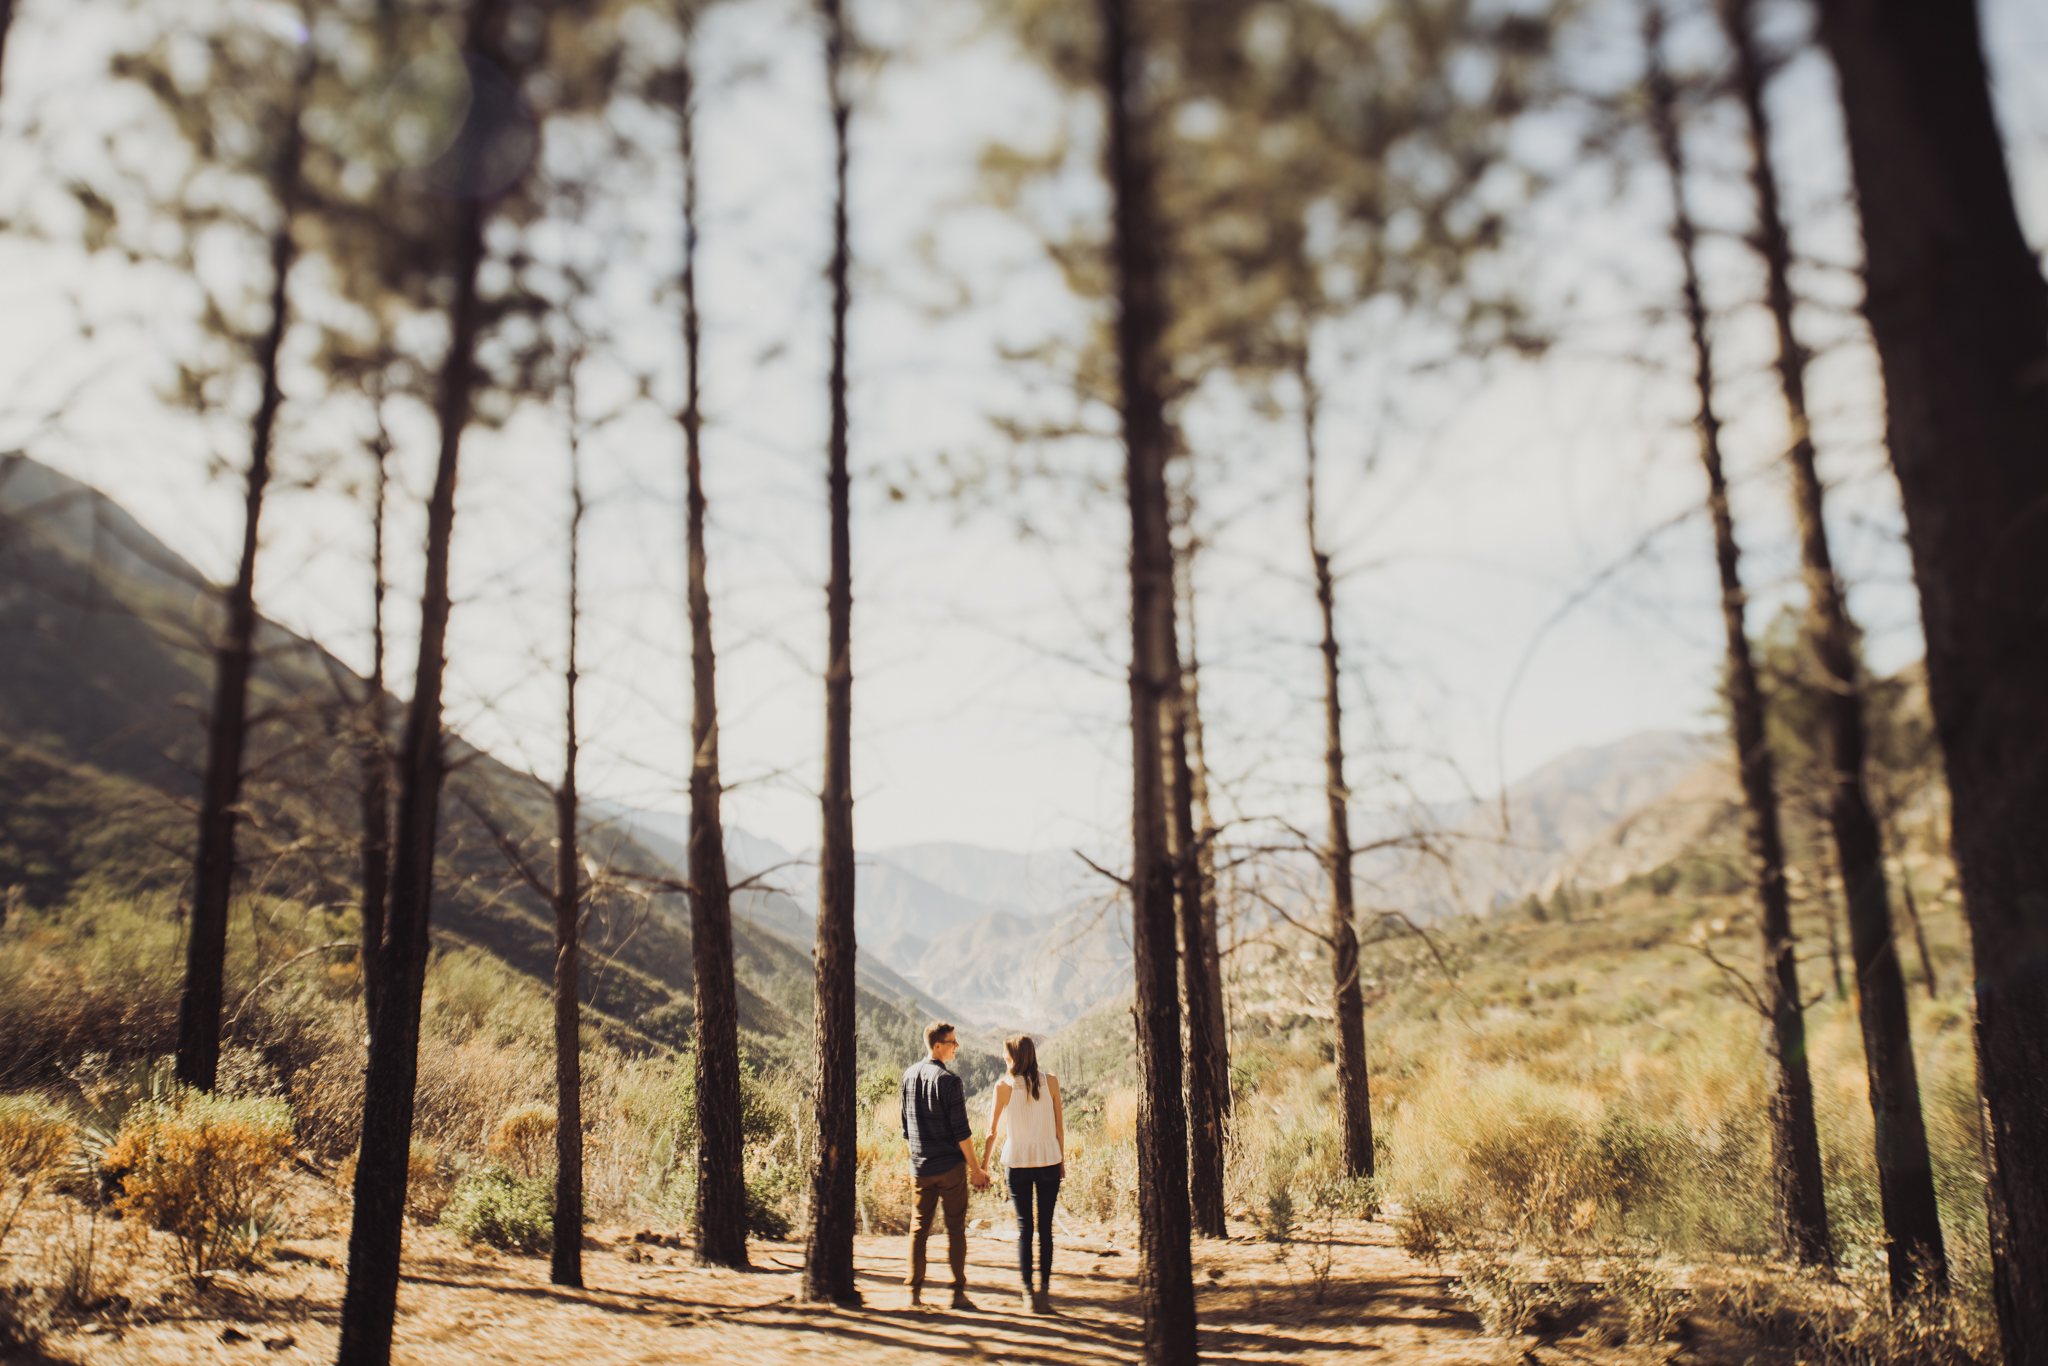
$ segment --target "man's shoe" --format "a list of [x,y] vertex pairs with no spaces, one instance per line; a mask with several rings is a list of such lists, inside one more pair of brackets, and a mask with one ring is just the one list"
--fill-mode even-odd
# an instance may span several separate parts
[[965,1289],[956,1289],[952,1292],[951,1303],[951,1308],[955,1310],[977,1311],[977,1307],[968,1297]]
[[1050,1300],[1049,1289],[1037,1291],[1031,1298],[1031,1312],[1040,1315],[1052,1315],[1054,1311]]
[[923,1307],[921,1292],[921,1286],[911,1286],[909,1292],[909,1307],[914,1308]]

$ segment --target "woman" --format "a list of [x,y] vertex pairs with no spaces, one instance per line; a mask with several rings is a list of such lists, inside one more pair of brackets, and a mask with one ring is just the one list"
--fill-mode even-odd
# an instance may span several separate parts
[[[1051,1314],[1049,1288],[1053,1243],[1053,1214],[1063,1173],[1064,1129],[1062,1104],[1056,1076],[1040,1071],[1032,1038],[1021,1033],[1004,1042],[1010,1070],[997,1084],[983,1155],[984,1168],[1005,1114],[1009,1119],[1002,1152],[1018,1228],[1018,1255],[1021,1283],[1020,1308],[1026,1313]],[[1033,1291],[1033,1239],[1035,1222],[1038,1246],[1038,1290]]]

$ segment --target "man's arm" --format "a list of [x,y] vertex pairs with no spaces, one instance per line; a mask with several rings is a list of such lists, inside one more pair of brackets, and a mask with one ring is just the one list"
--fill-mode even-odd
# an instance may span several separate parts
[[973,1182],[978,1187],[987,1185],[990,1179],[973,1145],[971,1125],[967,1117],[963,1084],[958,1077],[948,1074],[939,1083],[947,1120],[973,1175]]

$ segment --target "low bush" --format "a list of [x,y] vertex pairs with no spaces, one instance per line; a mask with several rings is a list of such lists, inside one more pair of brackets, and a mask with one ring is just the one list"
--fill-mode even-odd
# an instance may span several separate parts
[[440,1224],[467,1241],[515,1252],[534,1253],[549,1245],[553,1235],[553,1175],[524,1176],[495,1162],[459,1180],[440,1216]]
[[537,1104],[526,1104],[507,1111],[493,1129],[487,1152],[491,1160],[527,1179],[551,1175],[556,1165],[557,1116],[553,1108]]
[[32,1097],[0,1096],[0,1175],[7,1180],[7,1190],[0,1198],[0,1246],[4,1243],[26,1205],[60,1173],[75,1147],[76,1133],[70,1120]]
[[172,1234],[184,1272],[198,1280],[213,1270],[257,1256],[270,1231],[271,1200],[277,1176],[291,1153],[292,1127],[289,1107],[275,1099],[225,1099],[181,1089],[165,1100],[144,1103],[131,1110],[103,1160],[106,1173],[119,1190],[115,1203],[122,1214]]
[[745,1192],[747,1230],[750,1236],[785,1242],[793,1235],[792,1222],[783,1209],[786,1202],[785,1181],[776,1173],[761,1173],[748,1180]]

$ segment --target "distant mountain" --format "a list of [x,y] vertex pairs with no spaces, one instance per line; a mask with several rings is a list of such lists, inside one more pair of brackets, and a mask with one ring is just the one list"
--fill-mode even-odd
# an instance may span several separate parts
[[1549,894],[1583,851],[1607,838],[1616,825],[1666,800],[1719,760],[1724,746],[1709,737],[1680,730],[1641,732],[1604,745],[1575,748],[1509,785],[1503,799],[1471,804],[1445,821],[1448,865],[1418,865],[1413,874],[1413,899],[1437,911],[1483,911],[1532,893]]
[[[779,879],[770,875],[766,886],[740,887],[732,894],[736,926],[742,922],[810,952],[816,936],[816,914],[774,885]],[[665,875],[681,880],[687,871],[687,817],[670,813],[633,810],[607,803],[602,806],[608,822],[631,832],[636,842],[666,864]],[[929,1019],[957,1011],[896,971],[888,954],[878,952],[867,941],[857,942],[857,968],[860,986],[915,1016],[920,1028]],[[736,829],[726,831],[728,881],[743,884],[760,872],[746,855],[769,857],[775,861],[761,866],[771,868],[788,858],[780,847]],[[864,919],[867,909],[857,893],[857,915]]]
[[[1056,1031],[1129,989],[1131,966],[1127,912],[1111,909],[1102,880],[1069,851],[1014,852],[961,843],[935,842],[859,851],[856,878],[856,929],[863,966],[882,982],[951,1008],[958,1022],[987,1031]],[[1361,856],[1358,872],[1367,905],[1400,909],[1425,921],[1455,909],[1480,910],[1550,887],[1560,878],[1626,877],[1640,860],[1688,838],[1723,809],[1712,775],[1721,747],[1697,734],[1659,730],[1569,752],[1512,784],[1505,800],[1410,816],[1360,817],[1360,842],[1434,820],[1451,865],[1409,848]],[[735,913],[791,941],[808,944],[815,928],[816,857],[729,827],[726,847],[734,881],[772,867],[764,886],[735,894]],[[1311,855],[1294,858],[1295,877],[1275,881],[1265,892],[1298,913],[1319,914],[1320,878]],[[649,846],[669,849],[679,862],[686,821],[673,813],[620,811],[616,815]]]
[[[218,597],[203,577],[106,496],[19,454],[0,456],[0,888],[20,886],[33,909],[58,912],[85,887],[183,886],[189,852]],[[365,683],[315,643],[266,622],[260,626],[250,710],[270,718],[252,731],[241,843],[246,863],[261,863],[272,892],[343,907],[354,903],[355,792],[345,736]],[[437,944],[478,946],[542,982],[552,979],[552,910],[513,870],[508,847],[543,865],[554,816],[547,788],[451,735],[432,915]],[[621,879],[588,919],[582,990],[592,1011],[629,1033],[672,1046],[687,1043],[694,1008],[688,913],[681,894],[644,879],[675,876],[682,849],[595,806],[588,813],[589,854]],[[757,917],[735,925],[742,1027],[758,1052],[789,1057],[808,1054],[811,976],[808,920],[787,897],[747,893]],[[864,1063],[903,1062],[919,1050],[922,1022],[945,1007],[882,963],[863,963],[857,1000]]]
[[1027,917],[1061,916],[1086,895],[1091,874],[1072,852],[1065,850],[1022,853],[961,843],[923,843],[890,847],[878,852],[877,858],[935,887],[979,904],[1010,910]]
[[[1122,988],[1130,977],[1128,939],[1123,927],[1089,906],[1089,888],[1069,877],[1062,901],[1056,870],[1065,862],[1081,867],[1071,854],[1018,853],[965,844],[928,843],[856,854],[856,931],[861,967],[879,988],[970,1028],[997,1032],[1058,1027]],[[736,885],[760,874],[759,886],[734,892],[735,915],[792,942],[809,945],[815,935],[816,853],[795,853],[735,826],[725,830],[729,875]],[[682,867],[688,819],[676,813],[607,807],[607,819]],[[1004,899],[978,899],[976,888],[1020,894]]]

